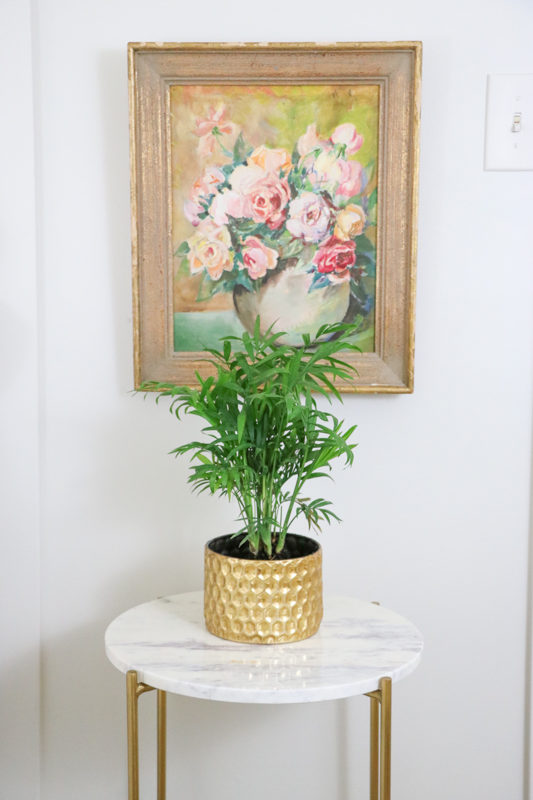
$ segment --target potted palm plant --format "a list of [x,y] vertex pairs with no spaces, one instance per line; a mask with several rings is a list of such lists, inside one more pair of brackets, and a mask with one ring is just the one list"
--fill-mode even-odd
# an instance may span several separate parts
[[205,439],[178,446],[172,453],[193,456],[189,481],[198,492],[206,491],[237,501],[240,527],[235,533],[216,536],[205,547],[204,613],[208,631],[229,640],[259,643],[298,641],[316,633],[322,617],[322,550],[315,539],[292,532],[296,520],[304,518],[309,530],[319,531],[321,523],[339,519],[327,499],[307,497],[303,489],[309,482],[329,475],[334,460],[342,457],[348,466],[353,462],[355,445],[350,440],[356,426],[346,426],[330,412],[317,407],[316,393],[343,400],[333,381],[352,377],[356,368],[337,356],[340,352],[359,349],[349,340],[354,326],[339,324],[321,326],[312,342],[310,335],[303,335],[301,347],[283,343],[284,332],[261,331],[258,317],[252,334],[224,338],[221,348],[205,352],[213,373],[205,378],[198,375],[199,388],[146,381],[140,389],[158,391],[158,398],[171,397],[170,410],[179,419],[185,413],[203,418]]

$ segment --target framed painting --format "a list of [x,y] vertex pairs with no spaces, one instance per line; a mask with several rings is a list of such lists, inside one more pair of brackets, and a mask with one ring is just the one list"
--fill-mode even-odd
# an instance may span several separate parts
[[261,328],[284,332],[284,341],[298,345],[306,332],[313,338],[324,323],[346,322],[353,326],[353,340],[361,352],[350,355],[359,373],[355,380],[338,385],[343,392],[409,392],[413,391],[415,269],[421,43],[291,44],[129,44],[135,387],[148,380],[195,385],[197,372],[209,372],[201,350],[218,345],[222,337],[252,331],[258,316]]

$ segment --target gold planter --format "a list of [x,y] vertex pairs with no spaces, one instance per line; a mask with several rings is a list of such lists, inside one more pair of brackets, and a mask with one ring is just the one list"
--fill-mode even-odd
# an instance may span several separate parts
[[208,542],[205,548],[204,613],[207,629],[213,634],[227,640],[249,643],[269,644],[293,642],[305,639],[317,632],[322,618],[322,553],[320,545],[314,539],[288,534],[287,541],[297,552],[306,547],[308,554],[282,560],[255,560],[225,555],[222,551],[230,536],[219,537]]

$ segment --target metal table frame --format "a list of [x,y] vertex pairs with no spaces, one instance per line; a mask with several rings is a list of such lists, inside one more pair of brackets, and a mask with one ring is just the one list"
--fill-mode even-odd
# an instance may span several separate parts
[[[146,692],[156,691],[157,695],[157,800],[166,800],[166,698],[167,692],[157,689],[139,681],[136,670],[129,670],[126,675],[127,709],[128,771],[128,800],[139,800],[138,698]],[[391,800],[391,718],[392,682],[387,676],[380,680],[379,689],[365,695],[370,698],[370,800]]]

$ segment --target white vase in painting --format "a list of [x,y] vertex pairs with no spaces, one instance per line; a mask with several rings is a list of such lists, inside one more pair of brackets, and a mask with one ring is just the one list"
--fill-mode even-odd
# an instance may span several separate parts
[[256,319],[260,316],[260,330],[263,334],[271,325],[274,332],[286,331],[287,335],[281,338],[280,343],[298,345],[302,343],[302,333],[310,333],[312,340],[322,325],[342,322],[347,315],[350,302],[350,286],[348,281],[332,284],[326,287],[309,291],[313,276],[306,266],[297,266],[295,258],[285,262],[282,269],[271,275],[257,291],[251,292],[241,286],[236,286],[233,295],[236,312],[244,328],[252,334]]

